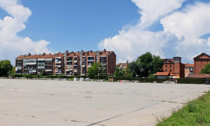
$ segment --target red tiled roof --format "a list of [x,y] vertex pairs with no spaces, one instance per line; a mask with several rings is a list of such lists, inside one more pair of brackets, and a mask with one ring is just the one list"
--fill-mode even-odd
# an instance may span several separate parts
[[158,72],[157,71],[156,76],[167,76],[171,74],[167,72],[166,72]]
[[186,77],[189,78],[208,78],[206,77],[210,78],[210,74],[190,74]]

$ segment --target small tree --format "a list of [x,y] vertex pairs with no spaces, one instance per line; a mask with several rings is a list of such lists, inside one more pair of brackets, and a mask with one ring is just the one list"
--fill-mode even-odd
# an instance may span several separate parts
[[91,65],[92,66],[88,68],[88,76],[89,78],[93,78],[97,75],[99,75],[97,74],[103,71],[98,69],[100,68],[99,67],[102,65],[99,63],[94,63]]
[[124,73],[123,69],[119,67],[121,66],[119,65],[118,64],[115,68],[114,76],[119,77],[123,77]]
[[42,70],[40,74],[41,76],[45,76],[45,70]]
[[201,74],[210,74],[210,66],[209,62],[206,66],[205,64],[205,67],[201,70]]
[[8,76],[9,72],[12,71],[13,67],[11,64],[12,63],[8,60],[4,60],[0,61],[0,76]]

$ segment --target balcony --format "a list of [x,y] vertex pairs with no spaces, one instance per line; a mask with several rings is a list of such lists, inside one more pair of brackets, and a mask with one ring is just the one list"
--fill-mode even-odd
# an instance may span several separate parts
[[61,64],[63,62],[60,61],[58,61],[54,63],[58,64]]
[[43,66],[45,65],[45,62],[38,62],[38,65]]
[[61,68],[61,65],[55,65],[56,68]]
[[45,69],[45,72],[52,72],[52,69]]
[[88,59],[88,62],[94,62],[94,59]]
[[45,66],[38,66],[37,68],[38,70],[42,70],[45,69]]
[[65,60],[68,62],[72,62],[74,60],[70,59]]
[[53,64],[45,64],[45,66],[53,66]]
[[36,65],[38,63],[34,62],[27,62],[26,65]]
[[16,60],[16,63],[22,63],[22,60]]
[[74,62],[77,62],[77,60],[74,60]]
[[74,66],[77,66],[77,64],[74,64]]
[[77,72],[77,69],[74,69],[74,72]]
[[66,69],[73,69],[73,65],[68,65],[67,64]]

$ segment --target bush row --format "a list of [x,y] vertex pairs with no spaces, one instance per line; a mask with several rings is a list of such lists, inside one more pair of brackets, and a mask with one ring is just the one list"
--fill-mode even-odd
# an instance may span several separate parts
[[48,75],[44,76],[38,75],[22,74],[11,74],[10,76],[16,77],[20,77],[33,78],[68,78],[66,79],[75,78],[89,78],[86,76],[72,76],[58,75]]
[[[179,78],[181,79],[177,79],[177,83],[184,84],[206,84],[207,79],[205,78]],[[210,81],[210,80],[209,79],[209,81]]]
[[156,81],[157,83],[161,83],[168,80],[169,79],[165,79],[151,78],[146,78],[132,77],[112,77],[110,78],[114,78],[115,81],[122,80],[136,80],[140,82],[152,82]]

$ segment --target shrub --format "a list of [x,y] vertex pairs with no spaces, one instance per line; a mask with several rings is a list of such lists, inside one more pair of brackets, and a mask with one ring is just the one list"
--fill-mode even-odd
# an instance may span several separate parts
[[179,78],[181,79],[177,79],[177,83],[184,84],[206,84],[207,79],[205,78]]
[[169,79],[165,79],[151,78],[147,78],[133,77],[112,77],[110,78],[114,78],[115,81],[122,80],[138,80],[140,82],[152,82],[156,81],[157,83],[161,83],[168,80]]

